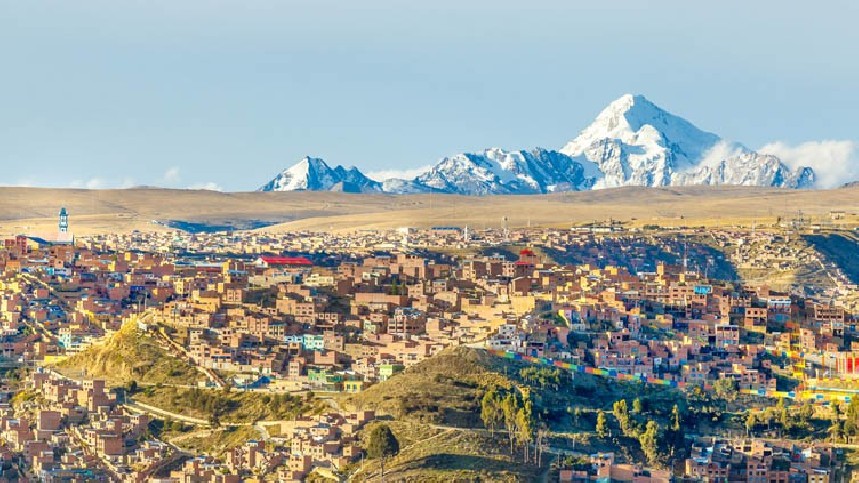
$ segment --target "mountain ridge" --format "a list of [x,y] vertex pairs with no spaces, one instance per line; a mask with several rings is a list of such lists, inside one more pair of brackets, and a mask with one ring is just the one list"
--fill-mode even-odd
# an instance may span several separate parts
[[331,168],[323,159],[306,156],[301,161],[287,168],[270,181],[261,187],[258,191],[296,191],[300,190],[317,191],[372,192],[382,192],[382,184],[369,178],[356,167],[345,168],[341,164]]
[[282,172],[262,187],[260,191],[286,191],[301,190],[318,191],[381,192],[394,194],[441,193],[469,195],[518,194],[543,194],[561,191],[574,191],[629,186],[658,187],[712,185],[734,185],[799,189],[813,187],[816,179],[813,169],[802,165],[793,170],[777,157],[758,153],[740,144],[726,141],[714,133],[703,131],[687,120],[662,109],[642,95],[625,94],[612,102],[598,114],[594,121],[558,150],[535,148],[528,150],[510,150],[490,148],[474,153],[461,153],[442,158],[428,170],[411,179],[372,180],[357,168],[330,167],[322,159],[307,157]]

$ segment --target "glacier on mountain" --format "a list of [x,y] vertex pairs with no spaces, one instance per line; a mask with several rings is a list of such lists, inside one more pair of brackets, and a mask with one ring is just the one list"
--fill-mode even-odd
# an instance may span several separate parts
[[643,96],[627,94],[607,105],[587,128],[557,151],[538,148],[530,150],[508,150],[492,148],[476,153],[462,153],[447,157],[412,179],[371,180],[356,168],[329,167],[322,159],[308,157],[286,170],[260,189],[266,191],[312,190],[339,190],[355,192],[417,193],[434,192],[469,195],[530,194],[630,186],[658,187],[704,185],[732,185],[791,188],[811,188],[817,179],[814,171],[806,166],[791,168],[775,156],[757,153],[740,144],[724,141],[718,135],[701,130],[686,120],[661,109]]
[[558,152],[537,148],[530,151],[509,151],[498,148],[489,148],[480,153],[465,153],[445,158],[427,172],[415,178],[421,185],[445,192],[472,195],[501,194],[526,194],[545,193],[555,190],[577,190],[590,188],[596,179],[586,176],[585,170],[581,164]]
[[355,167],[345,168],[339,165],[332,168],[323,160],[319,158],[305,157],[299,162],[285,170],[259,189],[259,191],[295,191],[299,190],[320,191],[375,192],[383,191],[382,184],[367,177]]

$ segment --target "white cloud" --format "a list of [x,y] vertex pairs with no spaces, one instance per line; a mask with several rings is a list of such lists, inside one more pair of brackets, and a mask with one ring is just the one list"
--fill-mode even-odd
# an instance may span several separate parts
[[172,166],[166,170],[161,179],[166,183],[171,184],[178,182],[180,179],[180,168],[177,166]]
[[100,189],[125,189],[137,186],[136,182],[131,178],[126,177],[121,180],[108,180],[99,177],[95,177],[87,180],[73,180],[68,184],[68,188],[97,190]]
[[105,187],[106,183],[104,179],[98,178],[93,178],[85,182],[84,187],[88,189],[100,189]]
[[410,180],[430,170],[433,167],[428,165],[416,168],[399,170],[380,170],[366,173],[367,177],[376,181],[384,181],[393,178]]
[[825,140],[821,141],[810,141],[794,146],[778,141],[770,143],[760,148],[758,152],[777,156],[786,164],[794,169],[800,166],[810,166],[815,172],[817,181],[816,186],[820,188],[831,188],[840,186],[845,183],[859,179],[859,144],[849,140]]
[[25,179],[20,179],[16,182],[6,182],[0,183],[0,186],[9,187],[20,187],[25,188],[34,187],[38,186],[37,182],[31,178],[23,178]]
[[[743,151],[743,147],[736,143],[721,140],[706,152],[704,153],[700,163],[702,165],[710,167],[714,167],[718,166],[720,162],[728,158],[741,154]],[[699,166],[692,166],[689,171],[694,171]]]
[[195,190],[223,191],[222,187],[220,187],[217,183],[213,182],[208,182],[204,183],[201,183],[189,186],[188,189]]
[[84,189],[102,189],[106,187],[106,181],[102,178],[95,177],[87,180],[74,180],[69,183],[69,188]]

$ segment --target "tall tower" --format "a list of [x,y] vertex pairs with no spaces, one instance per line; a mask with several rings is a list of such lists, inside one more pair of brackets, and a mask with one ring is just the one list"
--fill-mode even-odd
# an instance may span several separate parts
[[68,232],[68,213],[65,207],[62,207],[59,213],[59,222],[58,226],[59,228],[59,232],[64,234]]
[[507,215],[502,217],[503,226],[503,230],[504,242],[509,241],[509,228],[508,219]]

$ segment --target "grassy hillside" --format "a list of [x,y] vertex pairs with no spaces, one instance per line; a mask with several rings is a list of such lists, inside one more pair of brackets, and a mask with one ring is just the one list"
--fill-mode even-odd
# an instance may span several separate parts
[[362,409],[370,409],[399,418],[415,421],[464,426],[474,426],[479,424],[479,411],[475,411],[484,388],[493,386],[509,388],[514,382],[505,376],[502,361],[489,356],[485,351],[475,350],[464,347],[447,349],[430,360],[416,365],[382,383],[373,386],[362,392],[345,398],[342,405]]
[[[492,437],[480,428],[480,399],[486,387],[512,387],[516,382],[504,375],[506,362],[490,356],[484,351],[460,347],[449,349],[393,377],[362,392],[342,399],[341,406],[375,410],[384,418],[394,416],[397,421],[387,421],[400,444],[400,453],[386,465],[385,481],[421,481],[436,482],[459,481],[535,481],[538,470],[532,465],[523,463],[507,453],[505,440],[499,435]],[[382,481],[379,462],[371,460],[355,474],[354,481]],[[368,434],[372,425],[364,429],[364,436]]]
[[104,343],[91,346],[84,351],[69,358],[57,365],[56,370],[75,378],[106,379],[110,385],[119,385],[132,380],[142,384],[152,383],[192,384],[205,379],[195,368],[180,359],[170,356],[155,339],[141,331],[135,323],[127,323]]
[[[388,424],[400,443],[400,453],[385,465],[385,481],[405,481],[440,482],[463,481],[522,482],[538,480],[540,470],[533,465],[520,463],[503,452],[504,443],[499,436],[491,437],[484,433],[458,429],[442,429],[419,423],[394,422]],[[381,481],[381,469],[378,461],[369,460],[355,475],[352,481]],[[371,424],[363,433],[368,435]]]
[[[387,478],[392,481],[535,481],[542,471],[531,463],[525,463],[519,453],[510,454],[505,431],[487,431],[480,418],[482,398],[490,388],[530,394],[536,421],[551,430],[550,446],[587,454],[600,451],[615,451],[618,444],[629,448],[619,457],[628,461],[643,461],[636,438],[619,436],[613,440],[597,437],[594,433],[597,411],[601,409],[609,413],[615,400],[625,399],[630,403],[638,397],[645,410],[633,417],[633,427],[641,427],[652,419],[667,427],[667,420],[674,404],[686,405],[684,396],[671,389],[620,382],[583,374],[574,374],[552,367],[539,367],[513,360],[494,357],[482,350],[459,347],[445,350],[438,355],[360,393],[343,397],[340,404],[346,408],[375,409],[390,427],[400,442],[401,453],[390,463]],[[378,462],[372,460],[354,479],[376,481],[381,479]],[[610,423],[617,435],[621,432],[613,418]],[[551,461],[554,456],[547,456],[545,461]]]
[[589,411],[600,409],[609,410],[616,399],[639,397],[649,399],[655,405],[677,400],[679,394],[673,390],[616,381],[584,374],[574,374],[556,368],[540,368],[518,361],[494,357],[483,350],[464,347],[454,347],[410,368],[386,381],[375,385],[360,393],[343,397],[342,403],[345,407],[374,410],[402,420],[463,427],[482,428],[479,415],[481,399],[488,388],[510,389],[514,386],[528,390],[544,419],[561,429],[571,428],[569,412],[572,408],[579,407]]
[[299,414],[323,410],[327,408],[324,402],[308,397],[294,396],[287,394],[269,394],[253,391],[201,389],[190,389],[175,387],[156,387],[143,388],[132,396],[135,401],[154,406],[169,412],[201,419],[208,419],[216,412],[221,423],[248,423],[263,420],[290,420]]
[[252,426],[239,426],[237,427],[231,427],[214,430],[206,430],[194,433],[189,433],[184,437],[174,439],[176,445],[185,450],[195,454],[205,454],[221,456],[229,450],[242,445],[249,440],[261,438],[259,432]]

